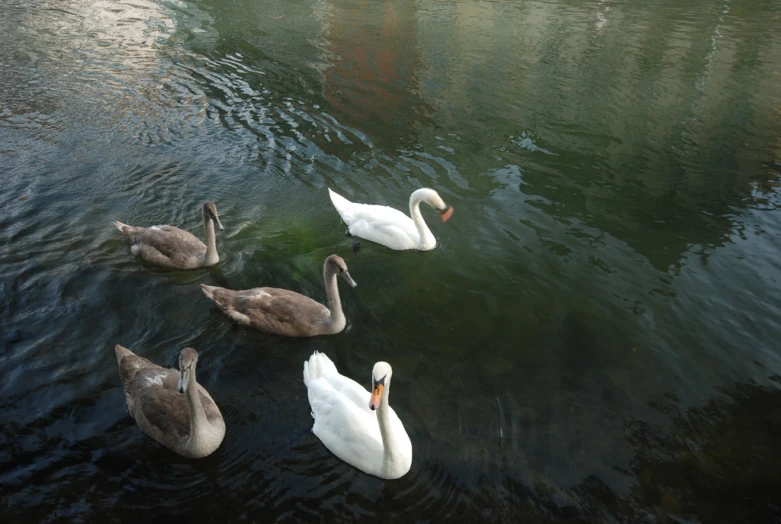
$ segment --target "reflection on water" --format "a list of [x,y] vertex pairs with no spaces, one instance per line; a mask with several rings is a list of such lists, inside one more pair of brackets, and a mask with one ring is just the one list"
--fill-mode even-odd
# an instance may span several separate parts
[[416,3],[411,1],[359,3],[328,2],[327,16],[323,16],[323,49],[327,54],[327,64],[323,69],[323,93],[331,109],[339,119],[363,128],[382,129],[373,139],[383,142],[390,138],[400,138],[407,143],[414,143],[417,127],[428,122],[433,109],[416,95],[420,92],[418,73],[421,66],[416,35]]
[[[309,520],[588,521],[766,522],[781,519],[777,458],[780,355],[776,343],[781,302],[778,243],[781,107],[778,86],[781,10],[772,2],[585,2],[348,1],[58,2],[14,0],[0,6],[0,174],[6,186],[0,196],[0,345],[0,468],[5,510],[13,520],[125,520],[136,508],[174,515],[219,514],[231,521]],[[315,350],[327,352],[345,374],[367,383],[372,363],[383,358],[394,364],[394,405],[411,436],[415,452],[411,473],[394,483],[367,477],[332,457],[312,435],[301,363]],[[126,413],[112,348],[118,342],[157,362],[173,366],[180,347],[190,344],[200,352],[199,377],[220,405],[229,429],[221,449],[203,461],[182,460],[145,438]],[[200,294],[198,282],[241,288],[270,283],[324,299],[320,264],[330,252],[344,255],[360,287],[343,297],[349,327],[338,336],[305,341],[287,340],[235,327]],[[367,244],[355,255],[326,193],[329,185],[352,199],[405,207],[409,193],[423,184],[434,187],[459,210],[445,226],[426,213],[440,245],[432,253],[397,253]],[[109,221],[176,224],[201,234],[200,201],[215,199],[227,230],[218,239],[220,266],[187,273],[156,270],[134,260]]]

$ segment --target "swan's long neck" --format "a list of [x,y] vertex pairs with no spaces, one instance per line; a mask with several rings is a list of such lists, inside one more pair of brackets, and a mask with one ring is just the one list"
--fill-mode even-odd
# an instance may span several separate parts
[[205,232],[206,234],[206,244],[207,248],[204,262],[208,265],[213,265],[219,262],[219,256],[217,252],[216,241],[216,236],[215,231],[214,222],[204,211],[203,215]]
[[384,389],[381,401],[376,413],[382,439],[383,447],[383,470],[390,473],[394,460],[394,453],[395,443],[393,431],[390,420],[388,401],[390,382],[389,380]]
[[196,379],[195,367],[189,373],[189,375],[186,393],[190,419],[190,433],[187,443],[187,448],[193,450],[198,446],[200,441],[203,437],[208,424],[208,420],[202,405]]
[[330,330],[335,333],[340,331],[344,328],[346,321],[342,308],[337,282],[337,276],[335,272],[329,269],[327,262],[324,267],[323,275],[324,279],[327,297],[328,307],[331,313],[329,321]]
[[425,222],[420,211],[420,203],[425,200],[425,195],[420,189],[411,194],[409,205],[411,217],[419,235],[419,248],[425,249],[433,247],[436,243],[436,239]]

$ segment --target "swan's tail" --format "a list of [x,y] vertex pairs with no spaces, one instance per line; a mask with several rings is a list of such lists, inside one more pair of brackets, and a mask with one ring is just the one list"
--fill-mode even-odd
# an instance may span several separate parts
[[322,376],[328,374],[339,374],[333,362],[323,353],[315,351],[309,359],[310,360],[304,362],[304,368],[303,375],[305,384]]
[[353,220],[353,213],[351,209],[354,204],[345,198],[328,188],[329,194],[332,203],[344,222],[349,225]]

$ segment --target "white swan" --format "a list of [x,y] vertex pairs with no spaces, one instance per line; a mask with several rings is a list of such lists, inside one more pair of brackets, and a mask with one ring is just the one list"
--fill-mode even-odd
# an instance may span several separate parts
[[418,189],[411,194],[409,204],[411,219],[400,211],[387,206],[353,203],[329,189],[330,199],[343,220],[348,226],[349,234],[375,242],[395,250],[418,250],[425,251],[433,249],[436,245],[436,239],[423,219],[420,210],[420,203],[425,202],[438,211],[442,222],[448,221],[454,210],[446,204],[435,190],[427,188]]
[[304,382],[307,388],[311,412],[314,419],[313,432],[333,454],[342,460],[366,473],[385,479],[396,479],[406,474],[410,470],[412,459],[412,444],[403,424],[388,403],[388,399],[392,372],[391,366],[385,362],[376,362],[372,372],[372,394],[355,381],[340,374],[333,363],[326,355],[315,351],[308,361],[304,362]]

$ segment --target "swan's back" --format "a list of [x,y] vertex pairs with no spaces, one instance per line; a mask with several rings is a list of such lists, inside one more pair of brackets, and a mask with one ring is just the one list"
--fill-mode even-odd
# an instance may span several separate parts
[[410,217],[404,213],[394,208],[388,206],[372,204],[355,203],[348,200],[333,191],[329,187],[329,193],[332,203],[343,220],[348,226],[361,221],[365,221],[381,223],[386,222],[393,223],[409,221],[414,231],[416,231]]
[[[204,294],[232,319],[241,324],[270,333],[293,337],[300,337],[332,334],[333,330],[329,326],[331,311],[325,306],[308,297],[289,290],[267,287],[244,290],[234,290],[201,284]],[[339,332],[345,326],[337,326]]]
[[179,254],[186,256],[203,256],[206,251],[206,245],[197,237],[191,233],[175,226],[165,225],[159,225],[148,228],[138,228],[132,239],[135,244],[143,244],[158,249],[160,252],[169,257]]

